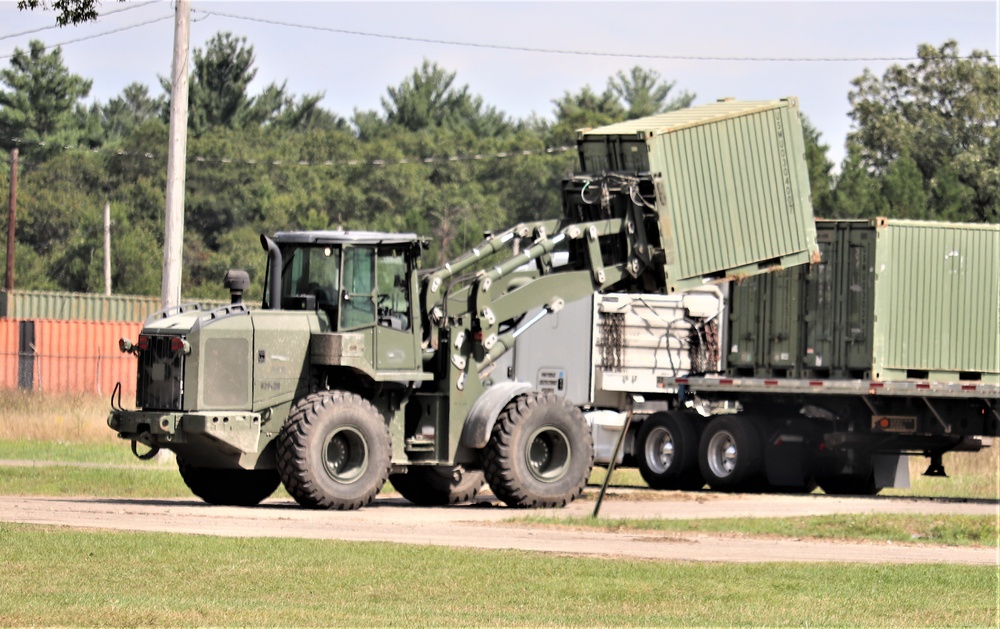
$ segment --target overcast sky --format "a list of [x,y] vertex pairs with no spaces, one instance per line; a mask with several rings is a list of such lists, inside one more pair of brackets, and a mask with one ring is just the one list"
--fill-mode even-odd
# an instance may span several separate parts
[[[749,100],[799,96],[802,110],[820,131],[835,164],[842,159],[845,138],[851,127],[848,99],[851,80],[868,68],[880,77],[888,65],[909,63],[921,42],[939,46],[950,38],[958,41],[962,55],[977,49],[996,54],[1000,43],[1000,0],[961,2],[306,2],[192,1],[191,47],[200,49],[218,31],[245,37],[256,53],[257,78],[252,92],[271,82],[287,82],[287,90],[297,95],[324,93],[323,107],[349,119],[355,109],[378,109],[388,86],[398,85],[425,57],[458,74],[456,80],[508,115],[553,118],[553,99],[588,85],[602,91],[610,75],[637,65],[657,71],[665,79],[676,82],[676,90],[695,92],[697,105],[728,96]],[[18,10],[15,0],[0,0],[0,66],[6,67],[15,48],[25,49],[32,38],[53,46],[62,44],[64,60],[71,71],[94,81],[90,99],[105,102],[133,81],[149,85],[152,94],[161,94],[157,75],[169,76],[173,42],[173,8],[169,2],[103,2],[98,23],[19,34],[55,25],[53,12]],[[839,59],[830,61],[768,61],[764,58]],[[526,48],[577,53],[539,52],[504,48]],[[690,57],[725,58],[742,60],[694,59]]]

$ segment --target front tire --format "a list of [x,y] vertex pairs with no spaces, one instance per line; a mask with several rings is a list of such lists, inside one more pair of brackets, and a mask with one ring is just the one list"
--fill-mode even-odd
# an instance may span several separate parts
[[312,393],[294,404],[276,440],[277,463],[281,480],[289,494],[303,507],[322,509],[351,510],[360,508],[370,503],[381,489],[388,477],[391,463],[391,443],[386,423],[373,405],[356,394],[336,390]]
[[483,472],[479,470],[470,470],[461,465],[428,467],[422,466],[410,466],[406,473],[390,475],[389,479],[395,489],[406,499],[412,503],[423,506],[439,506],[456,504],[473,500],[485,482]]
[[642,477],[651,488],[663,490],[693,490],[702,488],[705,483],[697,466],[698,436],[690,419],[682,413],[672,412],[660,412],[652,415],[644,421],[637,435],[637,466]]
[[699,464],[703,477],[711,488],[718,491],[738,491],[744,488],[751,488],[753,482],[757,481],[762,469],[762,449],[761,440],[756,428],[749,420],[723,416],[712,420],[706,427],[699,444]]
[[179,456],[177,462],[182,479],[194,494],[209,504],[233,506],[255,506],[272,494],[281,485],[278,471],[271,469],[256,470],[207,468],[192,465]]
[[580,496],[593,467],[593,444],[590,429],[582,413],[574,406],[550,393],[534,393],[519,396],[510,401],[498,417],[483,455],[483,469],[485,477],[493,493],[508,506],[522,508],[547,508],[564,506]]

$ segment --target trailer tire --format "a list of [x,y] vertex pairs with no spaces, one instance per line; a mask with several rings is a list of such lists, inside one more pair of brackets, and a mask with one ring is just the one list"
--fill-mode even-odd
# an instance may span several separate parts
[[181,457],[177,457],[177,463],[182,479],[192,492],[208,504],[232,506],[255,506],[268,497],[277,489],[281,482],[278,472],[272,469],[253,470],[212,468],[201,467],[190,464]]
[[472,501],[485,482],[482,470],[470,470],[461,465],[455,466],[410,466],[406,473],[389,475],[389,480],[397,491],[409,502],[423,506],[442,506]]
[[693,424],[685,414],[676,412],[658,412],[644,420],[637,435],[636,452],[636,463],[642,477],[651,488],[662,490],[696,490],[704,486],[705,482],[697,466],[698,456],[698,435]]
[[752,487],[762,470],[762,450],[761,439],[755,426],[749,420],[724,416],[713,419],[707,426],[701,437],[699,447],[699,465],[704,478],[712,489],[719,491],[738,491],[746,487]]
[[508,403],[498,417],[483,453],[483,469],[485,477],[493,493],[508,506],[519,508],[548,508],[564,506],[581,495],[592,470],[594,453],[591,432],[581,410],[551,393],[530,393],[517,396]]
[[388,477],[391,464],[391,443],[386,423],[375,407],[357,394],[338,390],[311,393],[294,404],[276,440],[277,467],[286,490],[303,507],[320,509],[353,510],[369,504],[381,489]]

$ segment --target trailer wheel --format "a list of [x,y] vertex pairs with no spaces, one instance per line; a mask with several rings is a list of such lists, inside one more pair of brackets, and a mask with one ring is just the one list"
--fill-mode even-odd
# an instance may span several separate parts
[[256,470],[207,468],[191,465],[179,456],[177,462],[182,479],[194,494],[209,504],[235,506],[254,506],[271,495],[280,486],[280,478],[278,472],[272,469]]
[[697,466],[698,439],[696,430],[689,418],[682,413],[670,412],[658,412],[645,419],[637,435],[637,465],[642,477],[651,488],[665,490],[693,490],[703,487],[705,482]]
[[391,461],[391,443],[385,421],[372,404],[354,393],[334,390],[312,393],[295,403],[276,441],[277,467],[286,490],[300,505],[310,508],[346,510],[357,509],[370,503],[381,489],[388,477]]
[[485,477],[494,494],[508,506],[523,508],[547,508],[564,506],[580,495],[590,475],[593,464],[593,442],[587,422],[578,408],[550,393],[534,393],[519,396],[510,401],[499,416],[483,454],[483,469]]
[[699,446],[699,463],[702,474],[711,488],[718,491],[737,491],[751,483],[762,469],[762,451],[761,440],[755,426],[747,420],[740,420],[724,416],[713,419],[706,428],[701,438]]
[[406,473],[389,475],[389,480],[397,491],[406,499],[412,503],[424,506],[435,506],[448,505],[471,501],[478,493],[485,482],[483,472],[479,470],[470,470],[461,465],[428,467],[422,466],[410,466]]

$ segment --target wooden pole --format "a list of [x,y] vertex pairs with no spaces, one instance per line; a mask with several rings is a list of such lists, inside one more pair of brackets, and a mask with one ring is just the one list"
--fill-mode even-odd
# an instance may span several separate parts
[[10,186],[8,227],[7,240],[6,274],[5,277],[5,290],[9,292],[13,290],[14,286],[14,270],[15,258],[14,254],[15,244],[16,214],[18,163],[19,151],[16,147],[11,150],[11,163]]
[[186,155],[188,100],[188,60],[190,21],[190,0],[177,0],[176,8],[171,93],[171,106],[169,130],[163,272],[161,293],[163,308],[180,304],[184,218],[184,198]]

